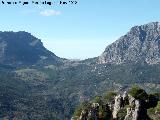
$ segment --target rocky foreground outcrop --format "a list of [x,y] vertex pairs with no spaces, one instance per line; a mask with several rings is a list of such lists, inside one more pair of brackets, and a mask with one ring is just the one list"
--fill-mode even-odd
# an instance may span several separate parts
[[145,106],[144,105],[144,100],[142,103],[141,101],[136,99],[130,95],[128,95],[125,91],[123,96],[119,95],[115,97],[114,109],[112,111],[113,119],[118,119],[118,114],[121,109],[125,107],[125,105],[127,105],[128,103],[129,107],[125,109],[128,111],[127,112],[125,117],[124,120],[147,120],[147,110]]
[[[100,103],[91,103],[90,107],[84,108],[81,112],[79,116],[75,116],[70,119],[72,120],[152,120],[148,117],[147,113],[147,109],[152,106],[149,106],[149,105],[151,101],[148,99],[145,100],[142,98],[143,99],[136,98],[126,92],[125,92],[122,94],[116,95],[113,100],[106,103],[98,102]],[[141,96],[141,97],[145,97],[144,96],[145,94]],[[140,92],[140,94],[138,96],[142,94]],[[152,103],[153,105],[153,100]],[[154,119],[157,120],[159,119]]]

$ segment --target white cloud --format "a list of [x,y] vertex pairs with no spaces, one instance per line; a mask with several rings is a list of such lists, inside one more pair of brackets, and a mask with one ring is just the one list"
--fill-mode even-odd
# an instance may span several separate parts
[[42,11],[41,10],[40,15],[45,16],[51,16],[60,15],[62,13],[59,11],[49,9],[47,10]]

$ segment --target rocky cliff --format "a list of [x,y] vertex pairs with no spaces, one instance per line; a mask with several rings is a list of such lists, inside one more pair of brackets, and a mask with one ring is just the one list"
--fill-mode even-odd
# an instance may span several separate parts
[[151,23],[139,26],[136,26],[132,28],[131,29],[127,34],[121,37],[115,42],[107,47],[106,48],[105,50],[99,58],[98,64],[99,63],[112,63],[119,64],[129,62],[145,62],[149,64],[156,64],[160,62],[160,23],[158,22],[153,22]]

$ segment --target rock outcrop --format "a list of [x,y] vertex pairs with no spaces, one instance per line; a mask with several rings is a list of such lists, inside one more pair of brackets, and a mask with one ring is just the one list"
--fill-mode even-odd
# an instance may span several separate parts
[[79,118],[81,120],[87,120],[88,112],[84,110],[81,112],[81,114]]
[[121,37],[115,42],[108,46],[100,57],[98,63],[105,63],[120,64],[130,62],[144,62],[150,64],[156,64],[160,62],[160,23],[158,22],[154,22],[140,26],[136,26],[132,28],[131,29],[127,34]]
[[122,96],[120,95],[119,95],[115,97],[115,102],[113,111],[112,115],[113,113],[113,119],[116,119],[117,117],[117,115],[122,106],[123,100]]
[[[109,107],[108,103],[104,105],[101,105],[101,106],[97,103],[93,103],[90,109],[86,110],[82,110],[80,116],[80,117],[70,119],[73,120],[106,120],[139,120],[148,120],[147,117],[147,109],[145,105],[146,105],[145,101],[144,101],[137,99],[136,99],[130,95],[126,94],[128,93],[126,92],[125,91],[123,95],[119,95],[115,96],[114,100],[114,104],[111,106],[114,106],[113,109],[110,107]],[[100,107],[104,108],[104,111],[102,112],[107,112],[103,115],[107,115],[102,117],[101,117],[99,109]],[[126,109],[126,114],[125,112]],[[111,116],[108,115],[110,114]],[[122,114],[123,112],[123,116]]]
[[[134,99],[132,96],[129,96],[129,105],[132,107],[127,108],[127,115],[125,116],[125,120],[139,120],[139,118],[140,114],[142,114],[144,113],[139,113],[141,112],[140,111],[142,108],[139,100]],[[145,112],[144,115],[145,114],[146,114]]]
[[[88,118],[92,118],[94,120],[100,120],[98,118],[98,114],[99,104],[97,103],[93,103],[91,107],[92,107],[90,110],[90,111],[83,110],[81,113],[80,118],[79,116],[79,120],[88,120]],[[73,118],[73,120],[74,120],[74,119]]]

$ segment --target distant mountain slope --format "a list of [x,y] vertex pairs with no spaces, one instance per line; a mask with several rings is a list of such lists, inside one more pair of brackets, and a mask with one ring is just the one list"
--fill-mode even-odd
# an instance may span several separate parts
[[40,39],[37,38],[33,36],[29,33],[25,32],[0,32],[0,63],[4,64],[8,64],[17,66],[22,65],[22,66],[27,65],[32,65],[40,62],[42,63],[49,62],[49,61],[56,64],[60,61],[60,58],[58,57],[53,53],[47,50],[43,45]]
[[158,22],[154,22],[140,26],[136,26],[132,28],[131,29],[127,34],[119,38],[117,41],[110,45],[106,47],[105,51],[103,53],[99,58],[99,63],[112,63],[119,64],[127,62],[145,62],[149,64],[156,64],[160,62],[160,23]]
[[134,84],[138,84],[148,92],[160,92],[160,83],[159,44],[159,28],[155,26],[159,26],[159,23],[155,22],[144,25],[133,27],[130,32],[112,44],[108,46],[101,56],[81,61],[76,61],[61,59],[46,49],[43,45],[41,41],[30,34],[25,32],[0,32],[0,104],[0,119],[29,120],[33,119],[34,120],[69,120],[74,111],[75,107],[81,102],[92,98],[97,95],[101,95],[106,91],[119,91],[126,90]]

